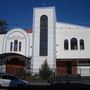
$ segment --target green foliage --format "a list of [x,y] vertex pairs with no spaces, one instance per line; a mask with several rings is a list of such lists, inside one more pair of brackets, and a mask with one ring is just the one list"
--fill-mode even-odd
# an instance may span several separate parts
[[42,79],[41,78],[37,72],[36,74],[35,74],[31,76],[31,80],[35,80],[36,81],[37,79],[37,81]]
[[6,30],[8,25],[6,21],[4,20],[0,20],[0,34],[2,34],[6,33]]
[[37,73],[33,75],[32,74],[27,72],[23,69],[19,69],[21,70],[17,71],[16,75],[19,79],[20,78],[24,80],[31,81],[35,80],[36,81],[37,80],[41,80],[41,78],[38,73]]
[[36,75],[31,75],[31,73],[27,73],[24,69],[19,69],[21,70],[17,71],[16,76],[20,78],[28,81],[33,80],[47,80],[51,79],[51,77],[53,73],[52,69],[50,68],[46,60],[44,60],[46,61],[42,64],[40,70],[39,68],[39,73],[34,74]]
[[53,72],[49,66],[47,62],[47,60],[44,61],[46,62],[44,62],[39,70],[39,75],[40,75],[42,79],[47,80],[49,80],[50,79]]
[[21,70],[17,71],[16,76],[22,79],[26,80],[30,80],[31,78],[31,73],[27,73],[24,69],[19,69]]

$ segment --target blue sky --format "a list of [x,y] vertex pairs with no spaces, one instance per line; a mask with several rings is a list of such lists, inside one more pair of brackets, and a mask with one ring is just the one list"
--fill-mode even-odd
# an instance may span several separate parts
[[75,24],[80,25],[86,26],[90,26],[90,0],[0,0],[0,19],[2,19],[6,20],[8,24],[8,28],[20,27],[25,29],[28,28],[32,28],[32,22],[33,16],[32,18],[33,12],[33,8],[36,7],[51,6],[55,6],[56,10],[56,13],[57,21],[62,22]]

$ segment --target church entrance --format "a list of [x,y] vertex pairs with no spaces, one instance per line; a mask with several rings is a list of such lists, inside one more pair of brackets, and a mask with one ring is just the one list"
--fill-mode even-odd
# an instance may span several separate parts
[[56,75],[58,76],[62,76],[67,74],[72,75],[76,75],[77,73],[77,61],[69,61],[61,60],[63,61],[57,60],[56,63]]
[[22,60],[21,62],[19,58],[12,58],[12,59],[6,62],[6,73],[14,75],[19,71],[21,71],[19,70],[24,68],[24,62]]

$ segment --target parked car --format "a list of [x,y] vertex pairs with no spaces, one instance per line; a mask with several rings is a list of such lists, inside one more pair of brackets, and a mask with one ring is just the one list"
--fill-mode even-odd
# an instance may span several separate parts
[[3,87],[26,87],[30,84],[28,82],[20,79],[15,76],[8,74],[0,74],[0,86]]

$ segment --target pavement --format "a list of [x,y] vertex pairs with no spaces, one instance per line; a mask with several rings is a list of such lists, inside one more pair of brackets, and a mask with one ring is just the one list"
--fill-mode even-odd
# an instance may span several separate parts
[[56,81],[53,83],[54,82],[41,81],[30,81],[29,84],[32,85],[36,85],[47,86],[51,86],[49,85],[57,83],[60,84],[65,84],[69,83],[70,84],[75,84],[73,83],[78,84],[85,84],[90,85],[90,80],[79,80],[75,81],[71,80],[72,81],[68,80],[70,81],[66,81],[62,80],[64,81]]
[[[76,89],[83,88],[81,89],[85,88],[89,88],[90,90],[90,81],[88,80],[85,80],[81,81],[62,81],[52,84],[50,82],[44,81],[33,81],[29,82],[30,84],[30,86],[24,89],[23,87],[23,90],[42,90],[44,89],[47,90],[53,89],[51,90],[55,89],[54,90],[58,88],[59,89],[72,88],[78,88]],[[17,90],[22,90],[21,88],[0,88],[0,90],[14,90],[12,89]]]

